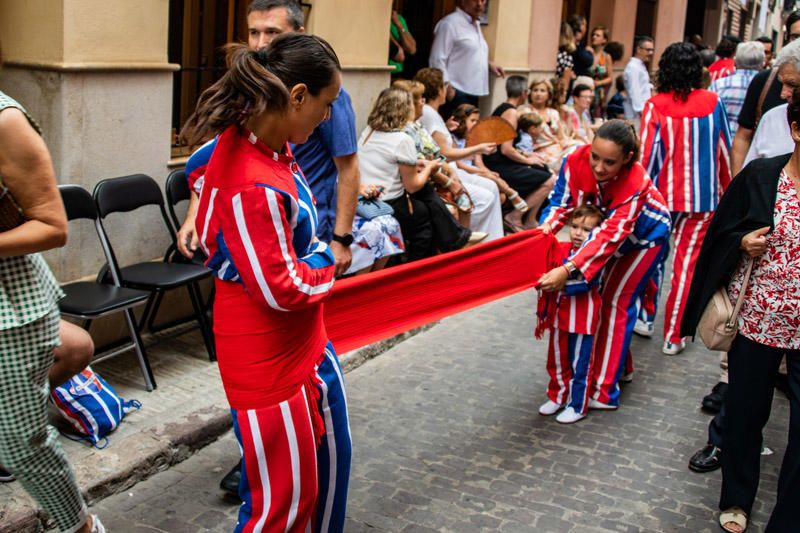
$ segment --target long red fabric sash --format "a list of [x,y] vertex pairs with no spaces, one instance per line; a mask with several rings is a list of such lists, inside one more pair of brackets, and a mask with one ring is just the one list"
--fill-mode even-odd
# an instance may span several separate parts
[[[338,281],[329,300],[325,304],[324,316],[328,335],[338,353],[343,353],[412,329],[442,318],[533,287],[541,275],[560,264],[558,242],[553,235],[534,230],[529,230],[466,249],[436,256],[397,267]],[[534,320],[534,308],[529,319]]]

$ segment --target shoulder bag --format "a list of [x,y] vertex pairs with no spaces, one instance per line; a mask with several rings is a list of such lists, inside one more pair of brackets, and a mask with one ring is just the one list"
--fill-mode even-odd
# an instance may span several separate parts
[[705,309],[700,319],[697,330],[698,335],[709,350],[728,352],[738,331],[737,319],[748,287],[753,265],[753,258],[749,258],[741,290],[738,296],[735,306],[732,305],[725,286],[718,289],[714,294]]

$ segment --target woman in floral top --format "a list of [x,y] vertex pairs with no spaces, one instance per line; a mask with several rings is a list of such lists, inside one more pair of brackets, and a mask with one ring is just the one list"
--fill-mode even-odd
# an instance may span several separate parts
[[708,231],[695,270],[704,274],[693,279],[681,330],[684,335],[692,335],[712,292],[725,285],[733,303],[741,292],[748,262],[753,261],[752,272],[738,319],[738,333],[728,354],[729,384],[722,412],[725,425],[722,444],[722,484],[719,523],[726,531],[741,532],[746,528],[758,486],[762,430],[769,418],[775,381],[782,357],[786,357],[791,397],[791,412],[787,446],[781,470],[777,500],[766,531],[797,531],[796,509],[800,503],[800,371],[800,206],[800,93],[796,93],[787,111],[795,148],[792,154],[753,161],[738,175],[722,198]]

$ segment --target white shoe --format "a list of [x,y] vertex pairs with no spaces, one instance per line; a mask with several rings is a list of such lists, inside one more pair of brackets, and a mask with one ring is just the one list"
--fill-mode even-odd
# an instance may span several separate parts
[[563,424],[569,424],[574,423],[586,417],[587,415],[576,412],[573,407],[568,407],[556,416],[556,421]]
[[684,340],[677,344],[665,341],[662,348],[663,353],[670,356],[680,354],[685,349],[686,345]]
[[629,383],[633,381],[634,374],[633,370],[632,372],[624,374],[620,377],[619,381],[622,383]]
[[588,401],[588,406],[590,409],[605,410],[617,410],[618,406],[606,404],[600,402],[594,399],[590,398]]
[[473,246],[483,241],[488,237],[488,233],[483,232],[473,231],[470,235],[467,242],[464,247],[465,248]]
[[553,415],[561,409],[562,405],[559,404],[550,400],[541,405],[538,411],[540,415],[547,416]]
[[644,337],[649,338],[653,336],[654,332],[654,324],[651,322],[647,322],[638,318],[635,323],[633,331],[638,335]]
[[106,529],[103,525],[99,518],[95,514],[91,514],[92,522],[92,526],[91,533],[106,533]]

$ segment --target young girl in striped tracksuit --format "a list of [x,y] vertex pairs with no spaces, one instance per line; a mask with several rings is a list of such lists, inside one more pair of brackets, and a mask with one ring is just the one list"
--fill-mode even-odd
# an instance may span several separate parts
[[630,356],[629,346],[636,316],[636,304],[661,257],[670,229],[670,217],[663,199],[638,161],[639,142],[633,129],[622,120],[610,120],[599,128],[591,145],[582,146],[565,158],[558,180],[549,198],[550,203],[541,216],[541,231],[557,231],[567,222],[575,209],[588,202],[604,208],[607,217],[581,248],[570,256],[564,267],[557,267],[539,278],[539,287],[545,291],[558,291],[564,288],[568,279],[580,276],[591,284],[603,269],[599,323],[593,347],[594,362],[589,380],[589,408],[616,409],[619,403],[618,382]]
[[[658,94],[647,101],[643,110],[641,131],[642,163],[665,200],[673,220],[674,247],[670,288],[666,302],[663,353],[674,356],[685,348],[685,343],[679,331],[696,261],[714,211],[723,192],[731,180],[729,167],[730,133],[724,105],[715,93],[702,89],[702,62],[694,47],[687,43],[675,43],[667,47],[659,62]],[[659,265],[653,290],[649,291],[640,316],[644,323],[637,324],[637,331],[646,335],[651,332],[663,266]]]
[[[313,197],[288,148],[287,142],[303,143],[328,113],[341,85],[340,65],[334,51],[323,39],[294,33],[278,36],[266,50],[250,51],[242,45],[229,46],[229,71],[203,95],[184,132],[191,143],[219,134],[204,176],[196,220],[197,235],[215,276],[215,333],[220,373],[233,416],[235,433],[242,449],[243,465],[240,495],[243,501],[235,531],[300,532],[315,529],[336,530],[315,522],[319,491],[330,490],[329,465],[317,461],[317,447],[333,435],[332,419],[349,434],[345,402],[328,403],[326,380],[320,369],[335,355],[325,333],[321,304],[333,287],[334,261],[328,246],[314,238],[317,220]],[[346,486],[337,493],[346,499]]]
[[[554,414],[566,404],[565,409],[556,417],[556,421],[562,423],[574,423],[585,417],[588,406],[588,378],[591,372],[594,334],[597,329],[601,299],[598,288],[600,279],[598,275],[591,284],[579,277],[567,281],[564,290],[558,293],[549,342],[547,368],[550,378],[547,391],[548,400],[539,409],[539,413],[546,416]],[[602,210],[593,204],[584,204],[573,210],[569,224],[569,242],[560,242],[565,264],[569,256],[576,253],[604,218]]]

